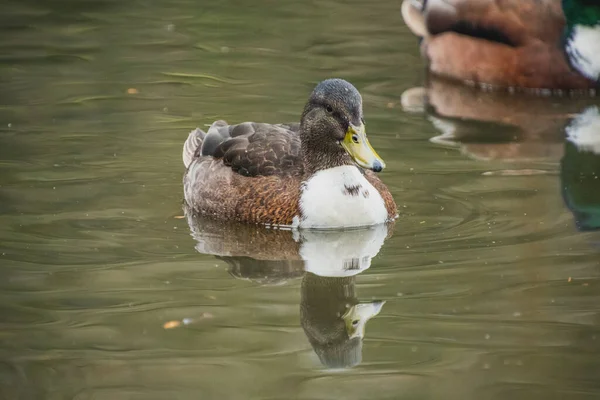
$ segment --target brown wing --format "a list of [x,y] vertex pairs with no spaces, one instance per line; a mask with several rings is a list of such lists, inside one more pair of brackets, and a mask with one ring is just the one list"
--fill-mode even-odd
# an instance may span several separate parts
[[299,124],[280,124],[276,125],[261,123],[246,122],[238,125],[222,125],[211,131],[210,129],[202,149],[202,156],[209,155],[217,159],[222,159],[223,163],[237,173],[243,176],[300,176],[303,172],[303,163],[300,153],[300,139],[298,134]]

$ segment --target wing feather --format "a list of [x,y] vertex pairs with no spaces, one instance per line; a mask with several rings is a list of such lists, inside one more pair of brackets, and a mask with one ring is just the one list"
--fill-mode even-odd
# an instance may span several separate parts
[[271,124],[246,122],[236,125],[220,125],[210,130],[205,140],[211,146],[204,146],[202,150],[202,156],[211,156],[216,159],[222,159],[223,163],[237,173],[244,176],[268,176],[272,175],[285,176],[300,176],[303,171],[303,163],[300,154],[300,139],[298,134],[299,124]]

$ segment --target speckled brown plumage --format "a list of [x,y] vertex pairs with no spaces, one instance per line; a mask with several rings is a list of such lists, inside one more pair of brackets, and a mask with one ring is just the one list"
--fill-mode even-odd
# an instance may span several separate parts
[[239,191],[239,200],[236,205],[235,212],[236,219],[242,221],[264,224],[287,225],[292,224],[293,217],[298,215],[298,204],[300,193],[300,179],[294,176],[285,178],[277,176],[270,176],[266,177],[258,177],[246,179]]
[[192,164],[184,180],[184,189],[186,193],[186,200],[198,214],[242,222],[261,224],[280,225],[290,225],[294,216],[298,214],[298,204],[300,185],[300,177],[286,177],[277,175],[248,177],[237,173],[223,163],[221,159],[208,158]]

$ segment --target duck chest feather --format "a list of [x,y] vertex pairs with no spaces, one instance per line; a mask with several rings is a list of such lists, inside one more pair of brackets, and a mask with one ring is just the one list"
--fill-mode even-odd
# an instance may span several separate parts
[[335,228],[368,226],[386,222],[389,218],[384,201],[378,190],[368,181],[356,166],[345,165],[319,171],[303,182],[299,202],[299,216],[295,220],[295,225],[301,228]]

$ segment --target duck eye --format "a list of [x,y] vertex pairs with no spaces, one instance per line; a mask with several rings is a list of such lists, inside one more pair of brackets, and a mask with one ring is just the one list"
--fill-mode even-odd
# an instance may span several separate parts
[[360,143],[359,142],[359,138],[357,134],[353,134],[351,138],[352,138],[352,141],[356,144]]
[[353,327],[354,326],[358,325],[359,321],[357,320],[353,320],[352,323]]
[[328,105],[326,105],[326,111],[329,113],[333,113],[333,110],[332,106]]

